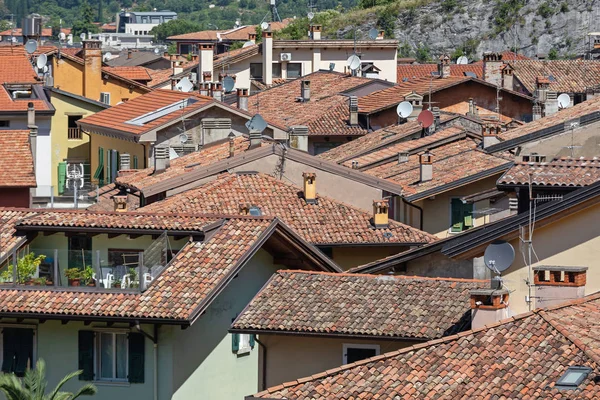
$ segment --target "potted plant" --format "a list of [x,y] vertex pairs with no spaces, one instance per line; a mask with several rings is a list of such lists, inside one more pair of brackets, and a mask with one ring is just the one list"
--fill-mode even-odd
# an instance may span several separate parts
[[3,283],[12,283],[13,279],[12,270],[9,270],[7,269],[0,274],[0,281]]
[[121,282],[122,284],[121,280],[115,280],[113,283],[113,288],[121,288]]
[[70,268],[65,271],[65,276],[67,277],[69,286],[80,286],[81,275],[81,271],[77,268]]
[[32,279],[32,281],[33,285],[38,286],[43,286],[47,284],[47,282],[46,278],[42,277],[38,278],[36,278]]
[[95,282],[93,277],[94,275],[94,269],[90,266],[86,266],[81,273],[81,283],[84,285],[95,287]]
[[[40,255],[36,257],[34,252],[31,252],[20,258],[17,262],[17,283],[22,284],[27,284],[31,283],[32,277],[36,272],[39,266],[43,261],[47,257],[44,255]],[[12,275],[13,265],[9,265],[6,272],[11,275],[10,280],[12,282]],[[4,274],[3,272],[2,279],[5,278]]]

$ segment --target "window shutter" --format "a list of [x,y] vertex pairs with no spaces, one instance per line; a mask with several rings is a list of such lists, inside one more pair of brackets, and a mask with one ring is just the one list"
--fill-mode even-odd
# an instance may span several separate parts
[[452,232],[462,232],[464,223],[463,212],[463,205],[461,199],[451,199],[451,218],[452,226],[451,228]]
[[238,352],[239,350],[239,334],[235,333],[233,334],[232,335],[232,352]]
[[133,158],[133,169],[138,169],[138,160],[137,156],[134,155]]
[[256,335],[253,334],[249,335],[249,344],[251,348],[254,348],[255,344],[255,336]]
[[472,227],[473,225],[473,219],[472,214],[473,208],[473,204],[463,204],[463,208],[464,224],[465,227]]
[[129,333],[129,374],[128,379],[130,383],[144,383],[144,364],[145,354],[144,350],[145,338],[143,334],[139,333]]
[[94,179],[96,179],[99,181],[99,185],[103,185],[104,171],[104,150],[101,146],[98,149],[98,165],[96,170],[94,174]]
[[94,379],[94,343],[95,333],[92,331],[79,331],[78,348],[79,346],[79,364],[78,368],[84,372],[79,375],[79,380],[83,380],[90,381]]
[[17,338],[16,343],[17,346],[15,352],[15,366],[14,371],[17,376],[24,376],[28,366],[29,361],[33,362],[33,329],[20,329],[15,329]]
[[2,332],[3,332],[3,353],[2,368],[2,372],[9,373],[14,371],[15,353],[17,345],[17,336],[16,329],[12,328],[4,328]]

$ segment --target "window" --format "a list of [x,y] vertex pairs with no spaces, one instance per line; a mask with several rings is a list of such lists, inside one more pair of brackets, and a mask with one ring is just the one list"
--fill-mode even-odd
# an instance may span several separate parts
[[190,49],[191,45],[187,44],[180,44],[179,46],[179,50],[180,54],[188,54],[190,53]]
[[570,366],[567,370],[559,379],[556,383],[556,388],[561,389],[574,389],[578,387],[588,375],[592,370],[591,368],[582,366]]
[[450,232],[462,232],[472,227],[473,227],[473,204],[465,203],[459,198],[453,198],[451,201],[451,223]]
[[6,128],[10,127],[10,121],[6,120],[0,120],[0,128],[2,128],[6,127]]
[[79,369],[83,370],[79,380],[87,380],[144,383],[144,336],[140,333],[120,331],[79,331]]
[[234,333],[232,336],[232,351],[238,355],[248,354],[255,345],[255,336],[248,334],[243,334]]
[[380,345],[362,344],[343,344],[343,364],[347,364],[362,360],[367,358],[376,356],[380,354]]
[[288,63],[287,68],[287,79],[294,79],[300,77],[301,77],[301,63]]
[[77,116],[68,116],[68,139],[71,140],[81,140],[82,136],[80,128],[77,126],[76,121],[77,121],[83,117],[79,115]]
[[2,372],[7,373],[15,373],[15,375],[22,377],[27,369],[34,366],[34,331],[32,329],[6,327],[2,329],[0,352],[2,363]]
[[273,63],[272,66],[272,77],[275,78],[281,78],[282,76],[281,68],[281,64],[277,63]]
[[100,102],[104,103],[105,104],[110,105],[110,93],[102,92],[100,95]]
[[251,79],[260,80],[262,80],[262,63],[250,63],[250,73]]

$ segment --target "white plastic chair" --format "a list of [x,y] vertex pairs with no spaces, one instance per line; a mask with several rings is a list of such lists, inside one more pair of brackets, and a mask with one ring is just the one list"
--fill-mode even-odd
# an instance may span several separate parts
[[121,288],[129,288],[131,285],[131,278],[130,274],[127,274],[123,276],[121,284]]

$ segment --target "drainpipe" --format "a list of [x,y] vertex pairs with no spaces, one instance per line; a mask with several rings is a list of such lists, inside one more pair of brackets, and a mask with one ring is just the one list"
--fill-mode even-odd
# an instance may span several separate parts
[[135,328],[142,334],[153,342],[153,361],[154,365],[153,372],[153,399],[158,400],[158,340],[158,325],[153,325],[154,329],[154,336],[149,335],[149,334],[142,330],[140,326],[139,321],[136,321]]
[[417,229],[423,230],[423,209],[420,207],[414,204],[409,202],[402,196],[399,197],[402,199],[403,203],[407,205],[415,208],[419,210],[420,219],[419,228]]
[[262,382],[261,384],[262,386],[260,390],[262,391],[267,389],[267,382],[266,378],[267,366],[267,348],[259,339],[255,337],[255,341],[262,347],[264,356],[263,355],[262,372]]

